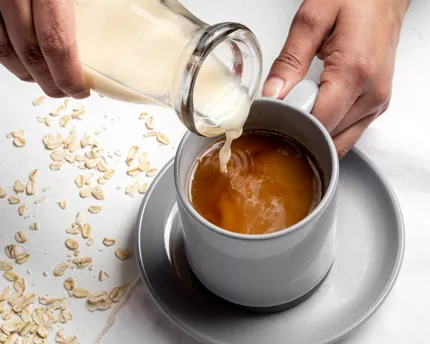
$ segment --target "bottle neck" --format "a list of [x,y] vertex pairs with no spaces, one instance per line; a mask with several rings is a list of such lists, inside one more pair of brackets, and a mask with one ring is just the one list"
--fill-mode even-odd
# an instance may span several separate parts
[[260,47],[256,38],[248,28],[240,24],[234,23],[222,23],[203,28],[193,37],[184,50],[179,60],[174,77],[170,96],[173,107],[181,120],[192,133],[205,136],[215,136],[226,132],[221,123],[228,114],[230,103],[234,105],[236,95],[247,96],[249,103],[254,100],[261,80],[262,72],[262,56]]

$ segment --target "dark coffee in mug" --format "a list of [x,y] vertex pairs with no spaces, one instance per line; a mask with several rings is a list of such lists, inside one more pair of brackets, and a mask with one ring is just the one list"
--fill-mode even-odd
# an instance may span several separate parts
[[245,132],[240,138],[233,141],[231,158],[227,165],[227,173],[220,172],[219,157],[219,152],[225,140],[221,139],[212,144],[199,156],[192,169],[188,186],[188,196],[191,203],[198,213],[207,220],[217,226],[229,231],[244,234],[263,234],[275,232],[289,227],[301,221],[315,208],[322,198],[322,178],[313,157],[304,146],[289,137],[270,131],[253,130]]

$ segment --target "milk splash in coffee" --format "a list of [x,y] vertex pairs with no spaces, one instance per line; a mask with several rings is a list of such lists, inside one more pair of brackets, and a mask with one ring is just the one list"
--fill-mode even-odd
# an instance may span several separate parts
[[[90,87],[110,98],[126,101],[164,105],[170,102],[172,79],[176,72],[177,66],[183,52],[190,40],[201,27],[173,11],[164,3],[158,0],[75,0],[78,43],[85,74]],[[200,69],[195,87],[193,98],[195,111],[204,117],[209,117],[215,125],[209,125],[204,121],[197,121],[196,125],[200,133],[206,136],[215,136],[226,133],[226,142],[220,153],[220,168],[224,173],[231,154],[230,148],[231,142],[242,134],[242,128],[248,116],[251,102],[247,90],[239,86],[241,82],[219,61],[209,56]]]

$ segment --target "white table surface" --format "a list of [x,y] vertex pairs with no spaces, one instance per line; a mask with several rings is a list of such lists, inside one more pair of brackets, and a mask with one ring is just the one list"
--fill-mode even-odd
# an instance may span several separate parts
[[[184,129],[170,110],[121,103],[94,96],[85,102],[89,110],[85,120],[74,123],[79,134],[103,130],[98,137],[102,147],[111,152],[121,148],[123,157],[111,161],[118,173],[105,185],[106,201],[96,203],[94,199],[81,199],[73,180],[81,171],[75,166],[66,165],[62,171],[49,171],[49,152],[44,149],[41,139],[45,134],[62,132],[65,136],[71,128],[60,128],[58,123],[49,128],[37,122],[37,116],[48,116],[48,112],[62,101],[50,100],[37,109],[31,105],[32,99],[42,93],[37,86],[20,82],[0,67],[0,185],[11,191],[13,183],[18,178],[26,181],[31,168],[41,169],[40,187],[50,187],[48,192],[39,191],[37,196],[21,196],[22,201],[29,205],[30,218],[19,217],[15,206],[9,205],[6,199],[0,200],[0,247],[14,242],[14,235],[17,230],[26,230],[31,238],[25,246],[31,254],[31,260],[16,270],[28,280],[30,287],[39,295],[64,296],[63,279],[51,276],[54,266],[65,257],[67,251],[63,243],[68,236],[64,231],[73,222],[77,212],[82,212],[93,228],[94,245],[88,248],[80,237],[82,255],[93,257],[93,270],[73,270],[67,273],[76,279],[78,285],[96,291],[135,281],[134,290],[124,302],[107,312],[89,313],[83,300],[71,299],[71,309],[74,319],[65,326],[65,335],[76,334],[81,343],[180,343],[189,344],[196,343],[168,321],[153,302],[138,277],[138,270],[133,259],[122,263],[114,257],[114,249],[104,247],[101,242],[104,235],[117,238],[117,247],[132,247],[132,234],[142,196],[130,197],[124,194],[124,190],[133,180],[125,174],[126,167],[123,161],[129,147],[135,143],[148,151],[153,165],[161,168],[173,155]],[[359,143],[359,147],[376,163],[389,179],[399,199],[405,220],[407,243],[403,266],[398,280],[389,298],[372,319],[342,344],[419,344],[430,343],[430,233],[426,218],[430,205],[430,120],[427,103],[430,91],[427,80],[430,70],[430,2],[414,0],[405,21],[398,51],[393,94],[390,110],[370,127]],[[285,40],[292,17],[300,4],[298,0],[251,1],[247,0],[220,1],[185,0],[184,4],[198,16],[207,22],[238,21],[247,25],[255,32],[263,47],[266,73]],[[146,131],[144,122],[137,119],[142,110],[156,116],[157,127],[169,135],[172,140],[172,146],[160,146],[155,140],[143,139],[142,134]],[[26,130],[27,145],[23,148],[15,148],[5,134],[20,127]],[[102,205],[102,212],[94,216],[86,211],[87,207],[97,203]],[[97,279],[99,269],[108,272],[110,278],[102,282]],[[316,63],[309,74],[310,78],[317,78],[321,65]],[[42,225],[39,231],[28,231],[29,224],[37,221]],[[67,210],[61,210],[56,202],[62,199],[68,200]],[[48,197],[35,208],[33,202],[43,196]],[[6,285],[6,281],[1,278],[0,288]],[[0,259],[6,258],[1,250]],[[101,129],[107,123],[107,130]],[[49,274],[43,277],[44,270]]]

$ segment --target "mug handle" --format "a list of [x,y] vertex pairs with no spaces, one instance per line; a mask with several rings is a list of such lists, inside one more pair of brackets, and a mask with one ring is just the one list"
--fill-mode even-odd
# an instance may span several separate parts
[[283,100],[286,103],[291,106],[299,108],[307,112],[311,113],[314,106],[319,89],[320,85],[315,82],[310,80],[305,79],[297,83],[287,95]]

